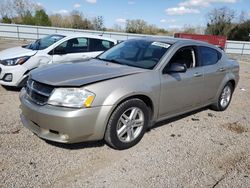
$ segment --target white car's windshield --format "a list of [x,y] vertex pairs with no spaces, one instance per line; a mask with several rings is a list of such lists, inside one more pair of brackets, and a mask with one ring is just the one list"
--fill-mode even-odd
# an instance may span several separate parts
[[170,46],[171,45],[163,42],[151,41],[140,39],[132,39],[134,40],[129,40],[121,43],[110,49],[99,56],[98,59],[115,63],[131,66],[147,69],[153,69],[155,66],[166,52]]
[[29,49],[34,50],[42,50],[47,48],[56,42],[60,40],[66,36],[60,35],[50,35],[48,36],[47,36],[41,39],[39,39],[32,43],[26,46],[23,47]]

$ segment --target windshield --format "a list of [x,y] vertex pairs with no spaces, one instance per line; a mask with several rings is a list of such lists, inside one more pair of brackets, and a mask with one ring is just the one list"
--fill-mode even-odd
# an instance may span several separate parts
[[129,40],[121,43],[117,45],[109,50],[98,56],[98,59],[115,63],[131,66],[147,69],[153,69],[155,66],[166,52],[170,46],[169,44],[162,42],[150,41],[143,39],[132,39],[134,40]]
[[32,43],[26,46],[23,47],[29,49],[34,50],[42,50],[47,48],[56,42],[60,40],[66,36],[60,35],[50,35],[48,36],[47,36],[43,38],[39,39]]

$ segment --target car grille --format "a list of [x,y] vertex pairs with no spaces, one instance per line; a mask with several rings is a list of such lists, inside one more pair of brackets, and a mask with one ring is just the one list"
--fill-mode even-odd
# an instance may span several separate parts
[[47,102],[54,88],[54,87],[44,84],[38,82],[31,79],[29,79],[26,86],[26,91],[30,99],[35,103],[39,105],[45,105]]

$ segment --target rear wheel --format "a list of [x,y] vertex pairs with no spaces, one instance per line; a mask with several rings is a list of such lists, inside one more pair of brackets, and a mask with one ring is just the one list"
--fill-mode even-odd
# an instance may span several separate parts
[[144,102],[139,99],[131,99],[124,102],[118,106],[112,114],[108,123],[107,128],[105,135],[105,140],[107,144],[116,149],[126,149],[131,147],[135,145],[140,141],[144,134],[148,124],[149,120],[149,111],[147,106]]
[[216,103],[212,105],[212,109],[216,110],[217,111],[222,111],[226,110],[229,105],[230,104],[233,92],[233,86],[229,81],[224,87]]

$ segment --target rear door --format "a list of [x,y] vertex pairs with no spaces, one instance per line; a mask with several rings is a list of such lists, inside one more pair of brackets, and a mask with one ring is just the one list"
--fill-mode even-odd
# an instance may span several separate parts
[[90,38],[89,41],[89,52],[85,54],[88,56],[93,57],[99,56],[98,55],[114,46],[114,42],[109,41],[101,39]]
[[[198,58],[198,54],[197,47],[193,46],[187,46],[189,47],[184,47],[178,50],[164,69],[161,78],[161,89],[159,111],[159,118],[171,115],[182,112],[200,105],[202,101],[202,94],[204,90],[204,83],[203,68],[199,66]],[[188,70],[184,73],[166,73],[169,66],[174,63],[186,64]]]
[[204,87],[205,89],[203,93],[203,97],[204,103],[207,103],[213,99],[216,95],[222,81],[225,76],[226,72],[226,68],[222,61],[221,60],[221,53],[215,49],[209,47],[201,46],[199,48],[201,63],[202,68],[203,66],[204,72]]

